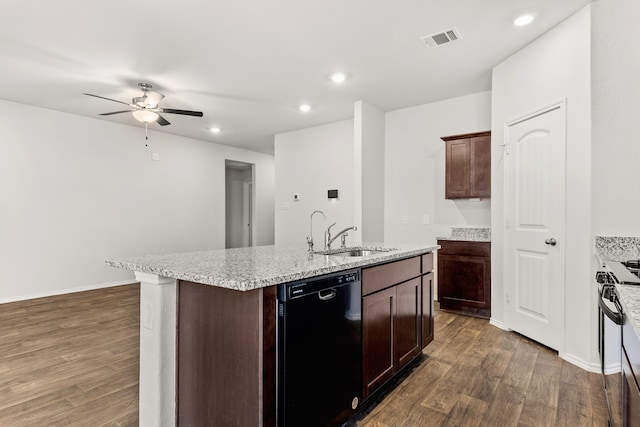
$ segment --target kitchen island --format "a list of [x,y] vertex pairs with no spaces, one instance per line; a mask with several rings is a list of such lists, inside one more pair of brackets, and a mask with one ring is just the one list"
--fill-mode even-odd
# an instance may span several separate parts
[[140,426],[157,426],[190,425],[197,420],[193,417],[212,425],[275,425],[275,372],[276,285],[351,269],[364,268],[411,258],[419,259],[437,249],[437,245],[420,246],[364,244],[357,247],[381,250],[367,256],[347,256],[332,250],[326,254],[309,254],[304,247],[282,247],[272,246],[147,256],[105,261],[108,266],[133,270],[141,286],[140,352]]

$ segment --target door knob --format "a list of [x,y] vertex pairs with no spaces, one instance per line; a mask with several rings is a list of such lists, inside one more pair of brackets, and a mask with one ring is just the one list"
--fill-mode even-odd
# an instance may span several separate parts
[[554,238],[548,238],[550,239],[546,239],[545,242],[548,245],[555,246],[557,243],[556,239]]

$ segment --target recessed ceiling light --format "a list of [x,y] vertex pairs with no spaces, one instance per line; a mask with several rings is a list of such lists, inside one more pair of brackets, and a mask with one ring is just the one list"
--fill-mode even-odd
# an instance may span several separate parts
[[221,129],[218,127],[211,127],[210,130],[212,133],[216,134],[220,133]]
[[299,110],[302,112],[309,112],[311,110],[311,106],[308,104],[302,104],[299,106]]
[[519,27],[528,25],[529,24],[534,21],[534,16],[530,14],[527,14],[519,16],[513,22],[514,25]]
[[332,74],[330,78],[334,83],[339,84],[343,83],[346,79],[346,74],[341,72],[336,72]]

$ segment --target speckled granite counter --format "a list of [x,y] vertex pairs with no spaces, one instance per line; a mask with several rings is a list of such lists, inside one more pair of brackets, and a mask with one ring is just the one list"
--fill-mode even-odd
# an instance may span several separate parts
[[490,228],[486,227],[452,227],[452,232],[451,236],[441,237],[437,237],[438,240],[465,241],[486,242],[491,242],[490,232]]
[[317,254],[310,256],[304,246],[296,247],[262,246],[258,247],[171,254],[163,255],[150,255],[119,260],[105,260],[106,265],[124,269],[237,290],[245,291],[306,278],[422,254],[438,249],[438,245],[398,245],[386,246],[378,244],[364,243],[358,246],[349,246],[349,248],[386,249],[387,251],[363,257],[350,257],[334,253],[329,255]]
[[625,315],[630,321],[637,336],[640,338],[640,286],[636,285],[631,285],[615,284]]
[[640,258],[640,238],[636,237],[597,236],[595,236],[595,252],[602,260],[625,261]]

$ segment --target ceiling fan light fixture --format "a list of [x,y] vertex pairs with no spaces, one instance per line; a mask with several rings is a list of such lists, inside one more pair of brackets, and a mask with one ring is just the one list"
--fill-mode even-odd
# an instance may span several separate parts
[[151,123],[157,121],[159,117],[159,114],[155,112],[144,109],[139,110],[135,111],[132,114],[135,119],[142,123]]
[[156,108],[161,100],[165,97],[161,94],[157,92],[148,92],[145,99],[145,103],[148,108]]

